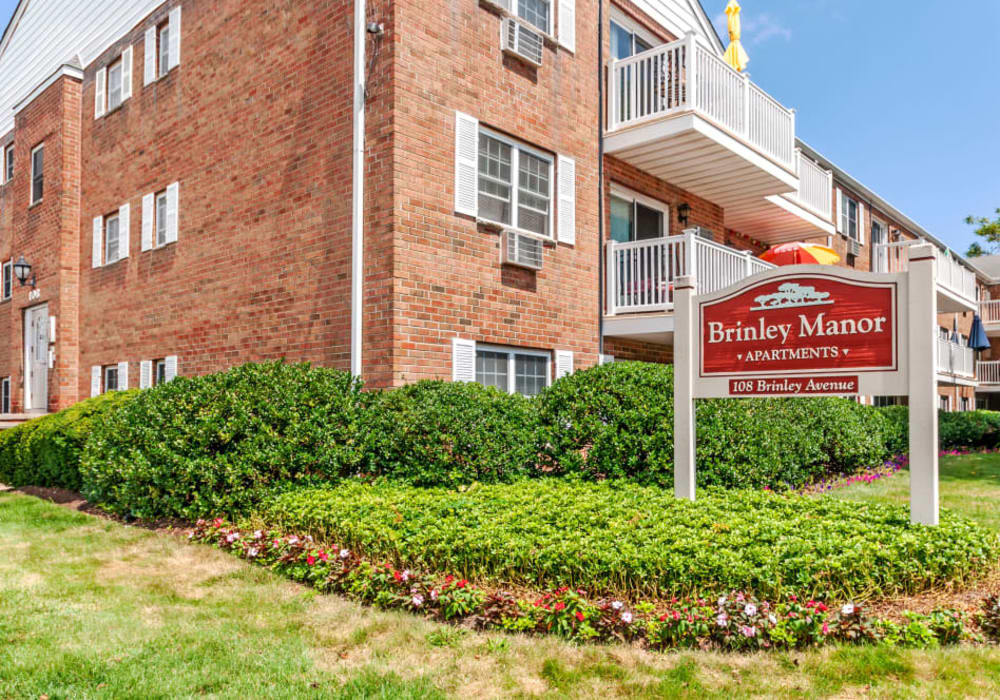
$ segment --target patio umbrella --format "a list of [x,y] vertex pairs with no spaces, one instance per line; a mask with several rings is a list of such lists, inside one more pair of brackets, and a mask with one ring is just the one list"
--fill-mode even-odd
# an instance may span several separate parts
[[735,0],[730,0],[725,10],[730,42],[723,59],[736,70],[742,72],[746,67],[750,59],[740,41],[741,35],[740,4]]
[[793,242],[772,247],[759,256],[762,260],[780,266],[802,264],[819,264],[830,265],[840,261],[840,256],[832,249],[823,245],[801,242]]
[[977,352],[991,347],[979,314],[974,314],[972,325],[970,331],[968,342],[968,346]]

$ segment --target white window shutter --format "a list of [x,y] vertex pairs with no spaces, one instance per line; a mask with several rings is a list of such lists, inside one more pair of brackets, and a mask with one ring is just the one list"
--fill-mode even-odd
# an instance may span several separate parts
[[107,70],[106,67],[97,71],[95,79],[95,118],[100,118],[105,114],[106,106],[106,90]]
[[132,95],[133,63],[133,47],[130,45],[123,50],[122,57],[122,100],[128,100]]
[[129,386],[128,374],[129,370],[129,362],[118,362],[118,390],[123,391],[127,390]]
[[572,351],[556,350],[556,379],[558,379],[572,373],[574,369],[574,354]]
[[126,203],[121,206],[119,210],[119,250],[118,259],[128,258],[130,247],[130,204]]
[[835,222],[836,230],[840,233],[846,234],[847,230],[844,224],[844,217],[843,194],[841,188],[835,188]]
[[167,197],[166,218],[166,243],[177,242],[178,236],[179,202],[179,183],[173,183],[167,187],[166,193]]
[[475,381],[476,341],[456,337],[452,339],[452,353],[453,381],[466,381],[470,382]]
[[177,6],[169,14],[169,34],[168,43],[169,66],[170,70],[180,64],[181,38],[181,7]]
[[95,268],[102,266],[103,234],[103,216],[98,216],[93,219],[93,237],[92,260],[92,267]]
[[456,112],[455,137],[455,212],[475,217],[478,215],[478,158],[479,124],[477,119],[461,112]]
[[863,245],[865,244],[865,207],[863,203],[859,202],[858,205],[858,222],[857,226],[858,242]]
[[101,366],[92,366],[91,381],[91,398],[100,395],[101,391],[101,378],[102,370]]
[[175,355],[165,357],[165,381],[170,381],[177,377],[178,371],[178,357]]
[[576,27],[575,12],[575,0],[559,0],[558,7],[558,40],[560,45],[571,51],[575,51],[575,31]]
[[148,360],[140,361],[140,389],[146,389],[152,387],[152,361]]
[[155,198],[153,193],[143,195],[142,201],[141,224],[141,251],[147,251],[153,249],[154,213]]
[[575,217],[576,209],[575,198],[576,190],[575,161],[568,157],[559,155],[557,161],[558,208],[557,213],[557,237],[559,242],[575,245]]
[[156,27],[150,27],[145,31],[144,52],[144,85],[148,85],[154,81],[156,77],[156,65],[157,53],[156,42],[157,32]]
[[601,365],[610,364],[615,362],[615,358],[613,355],[605,354],[601,354],[599,358],[599,364]]

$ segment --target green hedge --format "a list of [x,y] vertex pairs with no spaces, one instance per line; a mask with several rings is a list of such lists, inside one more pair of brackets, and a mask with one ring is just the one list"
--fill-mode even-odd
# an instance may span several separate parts
[[[941,449],[971,448],[969,449],[1000,447],[1000,412],[979,410],[962,412],[938,412],[939,445]],[[890,427],[887,445],[895,452],[902,452],[908,450],[908,408],[904,406],[892,406],[879,409]]]
[[359,458],[357,439],[362,406],[360,384],[346,372],[275,362],[243,365],[222,373],[192,378],[181,377],[143,392],[94,430],[85,448],[82,467],[83,491],[87,498],[114,512],[131,517],[196,517],[209,514],[246,512],[274,482],[333,478],[354,470]]
[[765,596],[779,596],[788,591],[848,599],[917,591],[972,576],[998,556],[997,536],[945,510],[936,529],[911,525],[906,507],[750,491],[708,490],[694,503],[674,498],[671,491],[624,482],[589,483],[563,479],[539,479],[510,484],[480,485],[460,491],[345,480],[335,487],[297,489],[273,496],[260,510],[260,519],[272,526],[352,548],[371,558],[387,558],[398,565],[457,574],[467,578],[543,587],[582,587],[592,594],[665,595],[702,594],[744,590]]
[[385,476],[423,486],[451,486],[476,482],[501,482],[533,474],[538,459],[538,416],[531,400],[477,384],[434,381],[422,381],[415,384],[373,395],[365,415],[362,441],[364,457],[363,471],[372,475]]
[[[732,399],[699,401],[696,407],[698,484],[733,488],[798,486],[815,478],[881,463],[892,454],[886,445],[890,427],[883,413],[839,397],[784,399]],[[594,478],[628,478],[642,483],[669,486],[673,484],[673,366],[630,362],[610,364],[582,371],[559,380],[541,395],[539,402],[549,463],[554,473],[575,473]]]
[[0,432],[0,482],[15,486],[58,487],[80,492],[82,486],[80,466],[85,444],[95,424],[108,419],[111,414],[136,396],[138,391],[112,392],[80,402],[60,412],[35,419],[14,428]]

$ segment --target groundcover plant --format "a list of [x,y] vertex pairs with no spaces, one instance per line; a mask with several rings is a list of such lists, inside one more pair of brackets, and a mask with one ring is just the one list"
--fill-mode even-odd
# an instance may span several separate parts
[[540,479],[508,484],[479,485],[462,490],[414,487],[388,482],[344,481],[333,487],[293,489],[273,496],[258,511],[260,522],[325,540],[334,540],[396,564],[457,573],[471,579],[531,586],[585,588],[594,594],[631,596],[714,595],[738,588],[762,596],[780,596],[790,592],[827,599],[856,599],[919,591],[947,581],[961,582],[997,559],[997,536],[955,514],[944,512],[938,528],[911,525],[906,507],[753,491],[707,491],[695,503],[676,499],[670,491],[623,482],[590,483],[564,479]]

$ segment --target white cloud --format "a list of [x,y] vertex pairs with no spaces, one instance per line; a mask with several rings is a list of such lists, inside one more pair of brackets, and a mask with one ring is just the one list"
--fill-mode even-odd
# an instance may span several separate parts
[[[758,45],[775,38],[780,38],[787,42],[792,39],[792,31],[775,17],[767,12],[759,14],[742,14],[742,35],[741,39],[744,45],[751,46]],[[720,36],[724,42],[728,42],[728,33],[727,16],[723,13],[718,13],[714,18],[713,22]]]

